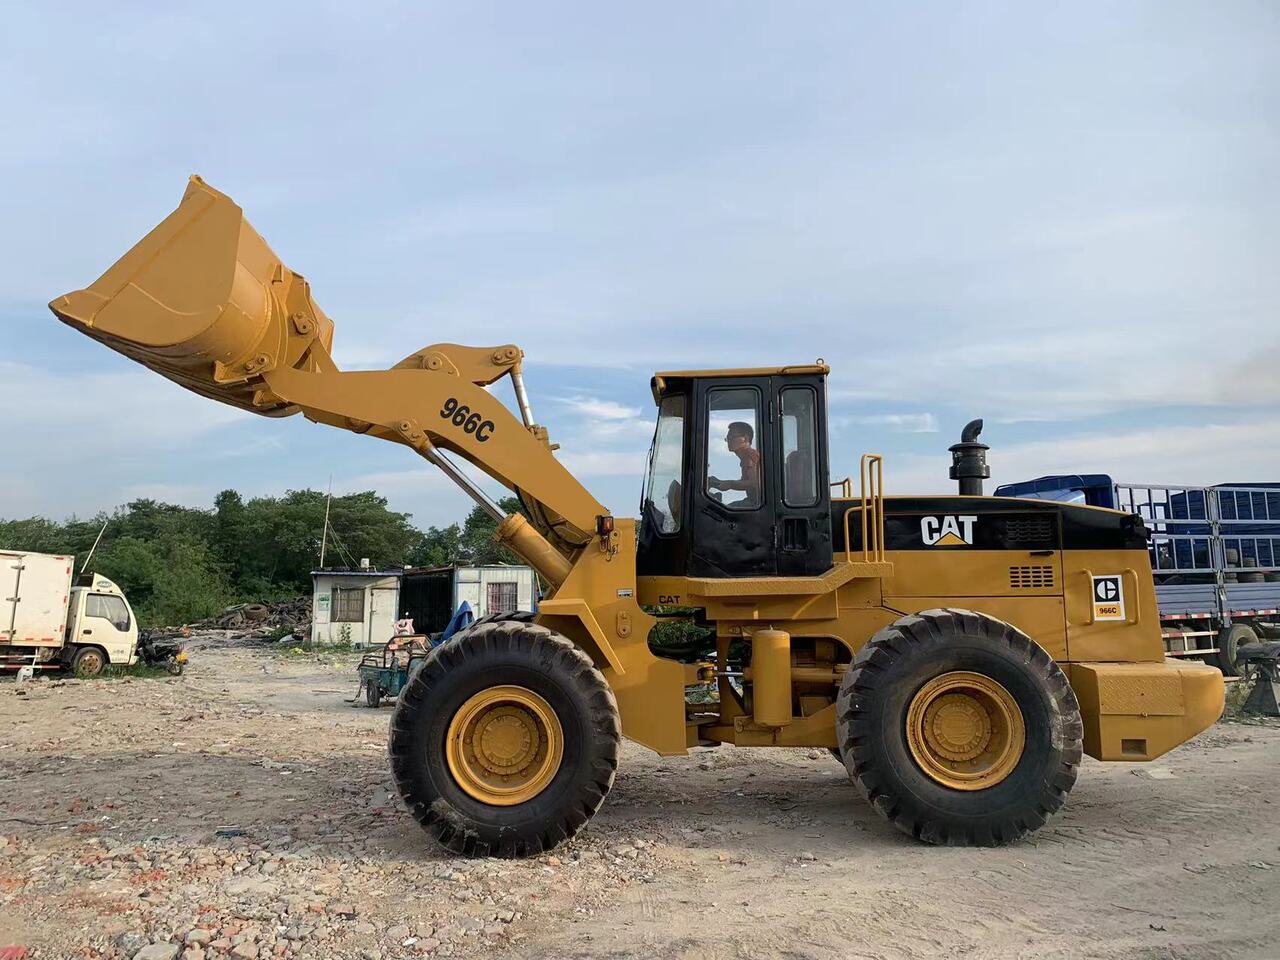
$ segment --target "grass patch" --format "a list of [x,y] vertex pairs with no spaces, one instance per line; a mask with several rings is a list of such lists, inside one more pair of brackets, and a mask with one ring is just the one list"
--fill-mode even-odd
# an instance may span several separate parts
[[1242,711],[1243,705],[1254,683],[1241,681],[1226,685],[1223,717],[1227,719],[1235,719],[1244,715]]
[[[165,667],[152,666],[139,662],[131,666],[119,665],[105,667],[98,679],[118,679],[126,677],[144,679],[166,679],[172,676]],[[76,678],[72,675],[72,679],[95,679],[93,678]]]
[[316,655],[332,655],[349,654],[355,652],[350,643],[326,643],[322,644],[308,643],[304,645],[278,645],[270,649],[274,652],[287,657],[304,657]]

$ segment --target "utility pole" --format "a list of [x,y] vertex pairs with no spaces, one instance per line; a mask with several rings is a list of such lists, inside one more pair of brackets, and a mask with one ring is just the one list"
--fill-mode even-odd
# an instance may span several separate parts
[[320,553],[319,565],[320,569],[324,568],[325,555],[327,542],[327,534],[329,527],[329,520],[332,491],[332,476],[330,474],[324,519],[324,525],[322,533],[322,541]]

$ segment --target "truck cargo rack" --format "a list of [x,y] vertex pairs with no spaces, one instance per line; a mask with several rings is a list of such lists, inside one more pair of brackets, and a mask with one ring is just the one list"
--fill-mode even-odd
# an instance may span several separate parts
[[1280,617],[1280,487],[1233,485],[1199,487],[1146,484],[1113,483],[1114,507],[1141,516],[1151,532],[1150,555],[1167,655],[1197,657],[1218,653],[1218,633],[1238,619],[1267,631],[1278,627],[1270,618]]

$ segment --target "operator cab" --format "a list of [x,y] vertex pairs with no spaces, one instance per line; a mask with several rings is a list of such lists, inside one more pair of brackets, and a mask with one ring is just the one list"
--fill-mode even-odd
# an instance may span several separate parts
[[708,577],[811,576],[827,572],[833,563],[825,391],[826,364],[820,363],[777,368],[665,372],[656,374],[650,384],[659,413],[642,497],[636,572],[641,575]]

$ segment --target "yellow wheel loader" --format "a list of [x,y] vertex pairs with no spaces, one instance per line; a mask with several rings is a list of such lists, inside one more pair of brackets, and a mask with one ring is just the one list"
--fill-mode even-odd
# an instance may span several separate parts
[[[486,617],[436,650],[400,697],[391,723],[390,758],[407,809],[446,847],[467,855],[526,856],[547,850],[579,831],[610,792],[623,736],[667,756],[700,744],[830,748],[875,809],[902,830],[930,844],[1005,844],[1041,826],[1064,802],[1084,753],[1101,760],[1150,761],[1213,724],[1223,708],[1223,677],[1210,666],[1165,660],[1149,563],[1147,530],[1138,515],[1063,503],[982,496],[988,471],[976,421],[951,451],[959,495],[885,497],[879,456],[863,456],[859,480],[830,484],[824,364],[662,372],[651,379],[657,422],[638,520],[616,517],[561,464],[526,395],[518,346],[428,345],[386,371],[342,372],[331,359],[332,323],[314,302],[305,278],[284,265],[229,198],[193,177],[179,207],[92,285],[52,301],[52,312],[69,325],[198,393],[270,417],[303,412],[310,420],[406,445],[441,469],[499,521],[497,538],[538,572],[550,592],[535,614]],[[667,657],[649,638],[666,610],[695,619],[707,641]],[[524,512],[505,515],[453,459],[466,460],[517,495]],[[506,377],[514,390],[514,412],[485,388]]]

